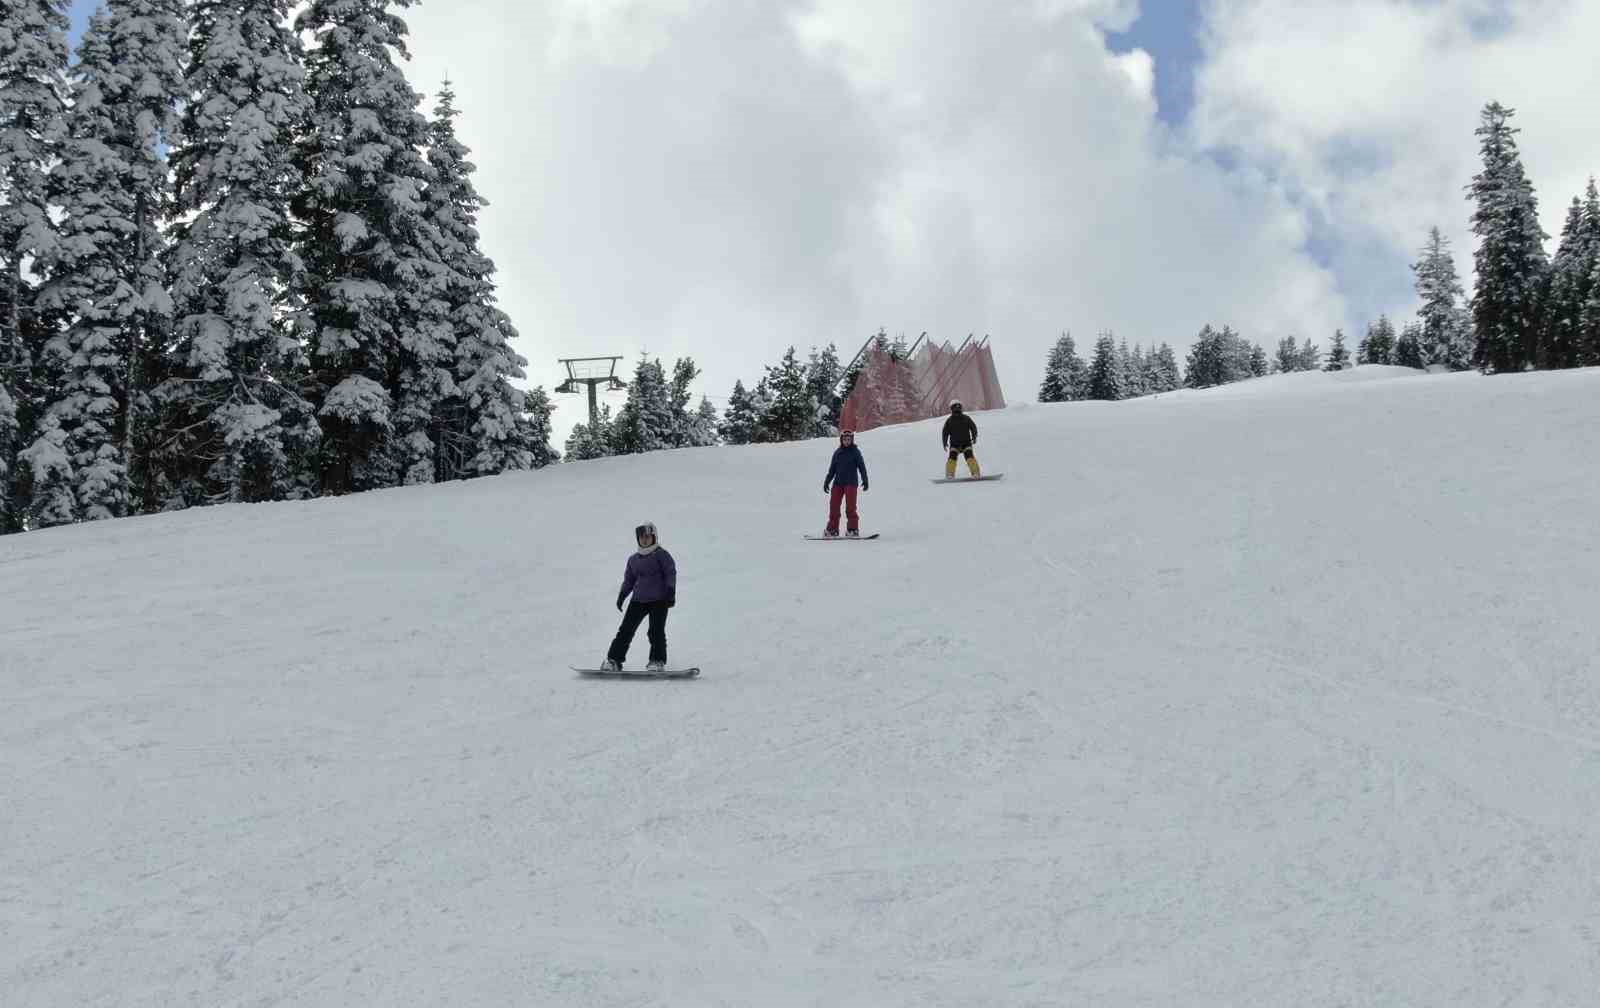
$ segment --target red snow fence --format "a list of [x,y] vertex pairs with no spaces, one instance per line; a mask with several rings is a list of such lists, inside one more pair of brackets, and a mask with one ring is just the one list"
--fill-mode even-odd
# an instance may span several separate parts
[[970,336],[957,349],[947,342],[937,345],[919,339],[909,356],[901,357],[872,342],[857,356],[864,356],[859,375],[840,412],[840,428],[864,431],[887,425],[917,421],[945,415],[951,400],[959,400],[968,412],[1005,408],[1005,404],[987,337],[977,342]]

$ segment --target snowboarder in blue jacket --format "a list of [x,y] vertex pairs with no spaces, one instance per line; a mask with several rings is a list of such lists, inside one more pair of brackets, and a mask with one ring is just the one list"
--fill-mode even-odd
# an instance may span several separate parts
[[646,668],[652,672],[665,671],[667,656],[665,625],[669,609],[675,605],[677,567],[671,554],[659,546],[656,525],[646,522],[635,528],[637,550],[627,560],[622,585],[616,600],[617,609],[623,612],[625,599],[631,594],[622,622],[601,666],[602,671],[620,671],[632,641],[641,623],[648,619],[649,662]]
[[838,537],[839,531],[841,503],[845,506],[848,537],[859,538],[859,516],[857,510],[857,489],[865,493],[869,488],[867,471],[861,451],[854,443],[854,431],[846,429],[841,431],[839,437],[840,444],[833,454],[823,482],[823,492],[830,495],[828,523],[823,534],[827,537]]

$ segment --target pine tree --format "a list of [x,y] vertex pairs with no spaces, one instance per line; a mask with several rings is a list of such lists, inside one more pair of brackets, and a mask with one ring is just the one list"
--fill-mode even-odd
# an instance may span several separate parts
[[35,303],[35,285],[24,266],[29,260],[47,260],[56,254],[58,233],[49,209],[48,180],[50,165],[59,158],[66,113],[68,0],[15,0],[6,7],[5,28],[0,29],[0,535],[22,531],[28,517],[32,469],[19,463],[18,452],[36,438],[38,418],[51,391],[39,366],[54,320],[44,317]]
[[703,396],[695,413],[691,418],[687,439],[688,446],[695,447],[713,446],[719,443],[718,429],[719,421],[716,409],[709,399]]
[[1394,356],[1396,337],[1394,326],[1385,314],[1377,322],[1369,324],[1366,337],[1361,343],[1361,356],[1358,363],[1387,365],[1394,363]]
[[1272,362],[1273,373],[1291,373],[1300,369],[1300,352],[1293,336],[1287,336],[1280,339],[1277,350]]
[[1074,341],[1069,333],[1063,333],[1052,348],[1047,358],[1044,377],[1041,383],[1039,394],[1039,402],[1061,402],[1078,400],[1086,397],[1088,381],[1088,365],[1077,355]]
[[1118,359],[1118,352],[1114,336],[1106,331],[1097,339],[1095,354],[1089,366],[1089,377],[1088,398],[1095,400],[1119,400],[1124,398],[1123,371]]
[[1185,387],[1196,388],[1211,387],[1222,383],[1224,366],[1219,333],[1207,323],[1197,335],[1188,355],[1185,368]]
[[323,492],[342,493],[433,480],[437,464],[432,434],[439,402],[453,393],[454,326],[447,310],[452,269],[438,258],[443,240],[428,219],[424,191],[435,175],[420,152],[429,141],[428,123],[417,110],[420,101],[391,55],[406,56],[406,26],[391,8],[409,6],[412,0],[313,0],[296,16],[295,29],[317,39],[307,58],[311,117],[294,155],[307,186],[292,203],[301,226],[304,273],[299,285],[307,306],[306,326],[310,339],[313,401],[323,428],[320,474]]
[[1395,344],[1393,363],[1398,366],[1421,369],[1425,366],[1422,347],[1423,334],[1420,324],[1414,323],[1406,325]]
[[1350,362],[1350,355],[1345,345],[1345,337],[1341,329],[1336,329],[1328,356],[1323,369],[1329,372],[1341,371],[1348,367]]
[[1163,342],[1153,356],[1153,391],[1160,393],[1171,391],[1183,387],[1183,377],[1173,349],[1169,344]]
[[169,333],[172,307],[161,263],[161,222],[170,212],[172,196],[163,150],[180,141],[177,110],[183,90],[182,61],[187,29],[182,0],[109,0],[90,21],[80,46],[61,160],[52,171],[48,194],[61,213],[59,244],[38,264],[47,278],[35,300],[42,312],[70,318],[67,328],[48,342],[43,350],[58,382],[32,443],[23,453],[34,472],[33,525],[113,517],[155,508],[159,492],[149,462],[152,438],[149,395]]
[[1448,243],[1438,228],[1433,227],[1418,261],[1413,266],[1416,290],[1423,303],[1419,312],[1423,361],[1428,365],[1444,365],[1453,370],[1464,370],[1471,366],[1473,350],[1469,315],[1461,303],[1465,296],[1457,274]]
[[1227,378],[1228,381],[1242,380],[1249,377],[1262,377],[1269,373],[1269,366],[1266,351],[1261,345],[1255,344],[1247,348],[1247,356],[1243,372]]
[[1579,366],[1600,366],[1600,193],[1597,189],[1595,180],[1590,178],[1584,201],[1583,226],[1589,257],[1591,262],[1585,296],[1582,292],[1576,297],[1581,298],[1577,343]]
[[748,444],[752,442],[760,419],[753,405],[753,398],[741,382],[737,379],[728,400],[728,405],[718,427],[719,434],[724,443],[732,445]]
[[837,426],[842,400],[837,393],[843,374],[843,367],[838,357],[836,345],[830,344],[819,352],[815,347],[811,350],[806,369],[806,382],[809,394],[819,407],[817,422],[812,433],[816,436],[826,436]]
[[1473,362],[1484,372],[1516,371],[1532,365],[1539,359],[1539,298],[1548,268],[1534,192],[1522,166],[1515,139],[1518,130],[1508,124],[1515,111],[1492,102],[1483,109],[1481,125],[1477,130],[1484,167],[1467,188],[1476,205],[1472,230],[1481,240],[1476,254],[1477,290],[1471,302],[1477,341]]
[[[1570,205],[1557,253],[1551,263],[1548,286],[1543,299],[1541,346],[1543,355],[1540,365],[1549,368],[1563,368],[1579,366],[1585,358],[1587,339],[1584,330],[1584,311],[1591,294],[1596,263],[1600,250],[1590,228],[1585,199],[1575,197]],[[1589,193],[1594,192],[1592,179]]]
[[768,367],[764,383],[771,396],[771,404],[763,414],[762,425],[772,441],[792,441],[814,436],[817,419],[818,407],[807,386],[805,370],[797,360],[795,348],[791,345],[778,365]]
[[564,458],[569,461],[579,461],[607,457],[618,453],[614,450],[612,439],[614,422],[609,404],[601,404],[598,416],[592,426],[581,423],[575,425],[565,444]]
[[176,498],[184,504],[279,499],[314,492],[307,465],[319,433],[311,406],[298,392],[304,365],[297,341],[283,323],[291,308],[287,290],[298,264],[293,251],[287,202],[302,182],[292,160],[292,142],[307,110],[300,42],[285,26],[291,0],[199,0],[194,4],[186,89],[197,98],[184,105],[181,144],[170,154],[177,182],[175,223],[169,255],[175,322],[168,379],[156,390],[161,432],[156,458]]
[[634,454],[672,448],[677,425],[671,399],[671,389],[660,361],[641,355],[628,390],[627,400],[614,421],[609,446],[613,454]]
[[685,447],[692,444],[690,435],[697,416],[688,409],[692,398],[688,387],[701,372],[691,358],[681,358],[675,362],[670,383],[670,396],[672,416],[671,446],[676,447]]
[[427,163],[434,175],[425,192],[425,218],[440,243],[438,259],[449,268],[443,298],[453,334],[443,344],[454,344],[450,378],[429,372],[428,381],[439,400],[433,406],[437,460],[435,478],[445,480],[540,467],[554,458],[546,429],[541,437],[536,406],[530,413],[529,394],[513,386],[512,379],[524,378],[526,361],[510,347],[517,333],[509,317],[496,305],[495,264],[482,250],[477,224],[479,211],[487,204],[471,179],[476,170],[454,128],[459,115],[449,81],[442,84],[428,131]]
[[517,418],[518,432],[516,441],[530,453],[530,467],[535,469],[542,468],[560,461],[561,457],[551,444],[553,406],[543,386],[536,386],[523,394],[523,409]]
[[1303,340],[1297,355],[1297,366],[1299,371],[1310,371],[1318,369],[1321,356],[1321,349],[1307,337]]
[[768,418],[774,402],[774,397],[770,387],[769,375],[763,375],[750,394],[751,409],[756,418],[755,423],[751,429],[751,443],[771,443],[781,440],[768,426]]

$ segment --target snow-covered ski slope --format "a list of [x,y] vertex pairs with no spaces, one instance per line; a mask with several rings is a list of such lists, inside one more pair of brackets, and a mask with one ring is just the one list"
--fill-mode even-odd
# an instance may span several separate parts
[[[861,510],[880,542],[844,550],[801,540],[824,523],[827,443],[664,452],[453,485],[294,504],[224,507],[0,539],[0,1004],[23,1006],[1057,1006],[1594,1006],[1600,968],[1600,370],[1490,378],[1365,368],[1115,404],[1032,405],[979,416],[981,461],[1008,479],[955,493],[926,483],[943,466],[936,421],[861,435],[872,481]],[[669,632],[672,661],[704,667],[695,682],[588,682],[567,669],[601,659],[633,525],[656,520],[682,574]]]

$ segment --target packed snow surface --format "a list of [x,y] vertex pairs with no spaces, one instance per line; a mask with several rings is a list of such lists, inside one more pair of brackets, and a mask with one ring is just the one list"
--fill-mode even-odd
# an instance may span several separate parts
[[[1594,1006],[1600,971],[1600,370],[1494,377],[1363,368],[1127,402],[1026,406],[980,415],[979,457],[1003,482],[941,487],[937,421],[862,434],[872,485],[860,503],[875,543],[817,545],[829,442],[660,452],[464,483],[290,504],[220,507],[0,539],[0,1003],[22,1006],[527,1005],[979,1006]],[[672,662],[704,667],[691,682],[582,681],[567,669],[602,657],[634,524],[655,520],[682,573],[668,632]]]

